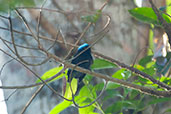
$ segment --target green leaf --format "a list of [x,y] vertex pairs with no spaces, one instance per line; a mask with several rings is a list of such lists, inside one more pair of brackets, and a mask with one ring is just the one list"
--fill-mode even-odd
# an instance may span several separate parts
[[81,106],[83,106],[84,103],[89,103],[95,99],[96,97],[96,92],[92,91],[93,86],[90,84],[87,86],[83,86],[80,91],[79,93],[80,94],[76,96],[75,99],[75,100],[77,103],[78,104]]
[[[90,105],[90,106],[83,108],[79,108],[79,114],[93,114],[95,112],[93,112],[95,108],[93,105]],[[89,103],[83,103],[85,104],[81,104],[83,105],[87,105]]]
[[157,104],[158,103],[167,102],[171,101],[171,98],[155,98],[149,102],[148,101],[148,105]]
[[122,74],[125,70],[126,69],[121,69],[117,71],[112,75],[113,78],[122,79],[124,78]]
[[1,8],[0,6],[0,11],[5,12],[6,12],[10,9],[13,9],[19,6],[28,6],[26,7],[31,6],[35,6],[34,0],[9,0],[11,1],[7,0],[0,0]]
[[[120,102],[122,102],[122,107],[125,109],[135,109],[136,105],[134,104],[135,103],[127,100],[125,100]],[[135,101],[137,100],[132,100]]]
[[116,83],[112,82],[108,82],[106,89],[115,89],[119,87],[120,87],[120,85]]
[[130,92],[131,94],[132,89],[128,88],[125,88],[124,86],[123,90],[125,91],[123,91],[124,93],[123,92],[124,96],[125,98]]
[[154,61],[150,61],[152,62],[148,62],[146,65],[146,68],[155,67],[154,64],[155,66],[155,62]]
[[171,85],[171,78],[169,77],[162,77],[161,76],[160,81],[166,83],[167,85]]
[[113,68],[118,67],[116,65],[110,62],[103,59],[95,59],[92,66],[91,65],[91,69],[102,69],[109,68]]
[[82,20],[87,22],[96,23],[97,21],[101,16],[101,10],[97,10],[95,14],[86,16],[82,16],[81,18]]
[[[171,7],[167,7],[166,9],[166,13],[170,15],[171,15]],[[171,6],[171,1],[170,0],[166,0],[166,4],[167,6]]]
[[163,113],[170,112],[171,112],[171,108],[169,109],[168,109]]
[[[23,5],[28,7],[29,6],[35,6],[34,0],[19,0],[23,2],[22,3]],[[43,2],[42,1],[42,3],[43,3]]]
[[155,74],[156,70],[156,68],[154,67],[149,67],[151,68],[146,68],[143,70],[142,71],[147,74],[151,76],[153,76]]
[[96,91],[94,92],[98,91],[101,91],[103,89],[104,85],[104,83],[99,83],[94,86],[92,91]]
[[81,88],[79,95],[80,96],[82,97],[85,96],[83,97],[87,96],[85,97],[91,96],[92,98],[92,95],[90,95],[91,89],[94,87],[90,84],[87,86],[83,86],[85,87]]
[[143,84],[149,82],[150,81],[146,79],[139,76],[138,79],[138,81],[142,84],[140,85],[145,85]]
[[[160,26],[162,25],[160,24],[155,13],[152,9],[153,8],[144,7],[140,7],[142,8],[136,8],[129,10],[129,13],[138,20],[149,24],[152,24]],[[171,21],[168,16],[167,16],[164,14],[162,14],[163,18],[169,23],[171,23]]]
[[98,114],[100,113],[90,112],[87,114]]
[[140,92],[136,90],[132,90],[130,94],[129,98],[133,100],[133,98],[134,100],[136,96],[139,95]]
[[124,80],[126,80],[130,77],[131,77],[132,74],[131,71],[125,70],[123,74]]
[[9,8],[8,1],[6,0],[0,0],[0,4],[2,4],[4,5],[1,5],[0,10],[0,11],[5,12],[7,12]]
[[[71,87],[70,89],[70,83],[67,82],[66,87],[66,89],[64,97],[68,99],[71,99],[72,97],[72,93],[73,91],[73,94],[75,94],[77,90],[77,86],[78,80],[74,78],[73,78],[71,82]],[[71,88],[72,88],[72,90],[71,92]]]
[[157,19],[157,17],[152,9],[153,8],[143,7],[141,8],[136,8],[129,10],[128,10],[130,14],[138,20],[146,23],[152,24],[159,25],[159,23]]
[[148,81],[147,84],[143,85],[146,87],[153,88],[158,90],[163,90],[159,88],[160,89],[156,89],[158,88],[158,85],[156,84],[148,84]]
[[49,113],[50,114],[57,114],[64,110],[65,109],[73,104],[71,101],[68,101],[64,100],[64,101],[54,107]]
[[127,79],[131,76],[131,72],[123,68],[124,69],[121,69],[115,72],[112,76],[113,78],[122,79],[126,80]]
[[141,71],[144,70],[144,67],[140,65],[136,64],[135,63],[134,68],[135,68]]
[[146,65],[146,64],[152,61],[152,57],[154,56],[146,56],[139,61],[139,65],[143,66],[144,68]]
[[[63,69],[63,66],[58,66],[60,67],[56,67],[51,69],[46,72],[45,72],[41,78],[42,80],[46,80],[54,76]],[[54,79],[49,82],[51,82],[58,79],[58,80],[62,78],[63,76],[67,77],[67,71],[66,69],[65,73],[63,73],[58,76]],[[42,81],[39,79],[35,82],[38,83]]]
[[154,25],[152,24],[150,24],[149,35],[148,34],[149,39],[148,37],[148,43],[149,47],[147,49],[147,55],[150,56],[148,55],[153,55],[154,45],[154,34],[153,29],[154,31]]
[[106,90],[106,94],[108,94],[103,98],[103,102],[107,100],[112,98],[112,99],[116,97],[118,97],[122,99],[124,98],[118,91],[114,90]]
[[115,103],[107,107],[106,111],[105,109],[105,114],[112,113],[110,114],[115,113],[121,110],[121,105],[117,103]]
[[84,82],[86,82],[88,84],[93,78],[94,77],[88,74],[86,74],[86,76],[84,78]]
[[[49,114],[57,114],[65,109],[73,104],[73,102],[65,100],[64,101],[57,105],[51,110]],[[70,99],[72,98],[72,94],[70,86],[69,82],[68,84],[67,82],[65,94],[64,96],[65,98]],[[77,90],[77,79],[75,79],[73,78],[71,82],[71,86],[72,88],[73,94],[75,94]]]

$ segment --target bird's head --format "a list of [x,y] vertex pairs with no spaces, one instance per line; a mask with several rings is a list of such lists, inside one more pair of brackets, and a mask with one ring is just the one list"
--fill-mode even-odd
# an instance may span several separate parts
[[87,50],[82,53],[91,53],[91,49],[87,47],[89,47],[89,44],[85,43],[80,46],[79,47],[77,53],[79,53],[83,51],[83,50]]

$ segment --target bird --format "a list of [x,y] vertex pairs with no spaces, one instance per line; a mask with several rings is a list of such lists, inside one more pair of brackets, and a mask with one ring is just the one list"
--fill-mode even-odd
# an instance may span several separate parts
[[[90,68],[93,63],[93,58],[91,54],[91,50],[89,46],[89,44],[85,43],[81,45],[80,45],[77,50],[77,51],[72,60],[71,63],[76,65],[77,66],[90,70],[91,70]],[[83,78],[85,77],[86,73],[83,73],[75,70],[69,69],[68,70],[67,74],[68,76],[68,80],[66,81],[71,82],[73,78],[74,78],[78,79],[78,85],[79,87],[79,83],[82,82]]]

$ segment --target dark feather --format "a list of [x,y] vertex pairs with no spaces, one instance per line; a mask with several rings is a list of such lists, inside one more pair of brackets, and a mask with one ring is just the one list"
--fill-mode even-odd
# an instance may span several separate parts
[[[90,69],[91,64],[93,64],[93,59],[91,53],[91,49],[90,49],[88,44],[86,43],[85,43],[79,47],[75,55],[74,56],[73,60],[71,62],[72,64],[76,64],[77,66],[87,69],[91,70]],[[75,78],[79,79],[79,82],[81,82],[85,76],[86,74],[75,70],[69,69],[67,74],[68,76],[68,82],[71,82],[72,79]]]

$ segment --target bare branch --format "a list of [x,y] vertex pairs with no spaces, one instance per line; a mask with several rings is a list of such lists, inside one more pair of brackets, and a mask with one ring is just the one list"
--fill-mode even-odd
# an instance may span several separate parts
[[28,107],[34,99],[42,89],[44,86],[45,85],[41,85],[37,90],[32,96],[25,106],[24,107],[21,112],[21,114],[25,114],[24,113]]

